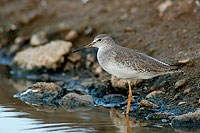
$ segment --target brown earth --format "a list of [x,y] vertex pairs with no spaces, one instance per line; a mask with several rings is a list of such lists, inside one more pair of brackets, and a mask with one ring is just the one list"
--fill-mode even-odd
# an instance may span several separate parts
[[[0,0],[0,41],[1,53],[8,56],[13,54],[8,54],[13,44],[16,37],[24,37],[28,44],[19,48],[19,50],[29,47],[30,36],[40,31],[47,31],[49,34],[49,40],[58,39],[64,39],[63,34],[57,34],[61,31],[58,28],[61,22],[65,24],[70,29],[76,30],[79,33],[78,38],[73,41],[73,49],[78,48],[92,40],[94,36],[100,33],[106,33],[112,36],[116,41],[120,45],[135,49],[145,53],[167,63],[174,64],[181,64],[184,71],[184,73],[179,73],[171,76],[170,80],[163,83],[167,97],[165,98],[174,98],[176,100],[175,107],[178,103],[197,108],[200,104],[200,55],[200,7],[196,4],[194,0],[180,0],[174,1],[162,12],[157,8],[166,1],[160,0],[124,0],[123,2],[120,0],[91,0],[84,5],[80,0],[61,0],[57,1],[51,0],[42,1],[38,0]],[[187,79],[187,83],[175,90],[174,84],[180,79]],[[92,31],[88,36],[84,32],[90,27],[92,27]],[[184,92],[187,88],[191,88],[189,92]],[[162,89],[164,87],[160,84],[158,89]],[[179,103],[183,101],[187,103]]]

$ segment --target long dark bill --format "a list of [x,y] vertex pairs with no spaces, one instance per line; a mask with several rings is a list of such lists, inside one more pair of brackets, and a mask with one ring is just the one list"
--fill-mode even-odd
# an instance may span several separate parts
[[85,49],[88,48],[92,47],[94,44],[95,43],[91,43],[87,45],[78,49],[72,52],[74,53]]
[[85,48],[86,50],[86,47],[82,47],[78,49],[73,51],[73,53],[84,50]]

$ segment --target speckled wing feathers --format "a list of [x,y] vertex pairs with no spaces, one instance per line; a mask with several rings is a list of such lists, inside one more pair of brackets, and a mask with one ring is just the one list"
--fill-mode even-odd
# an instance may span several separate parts
[[142,53],[135,51],[134,50],[119,46],[116,49],[112,49],[117,53],[115,57],[114,57],[117,63],[118,62],[122,65],[126,67],[130,68],[136,71],[145,72],[153,72],[157,73],[178,71],[178,67],[176,66],[171,66],[167,64],[153,58]]

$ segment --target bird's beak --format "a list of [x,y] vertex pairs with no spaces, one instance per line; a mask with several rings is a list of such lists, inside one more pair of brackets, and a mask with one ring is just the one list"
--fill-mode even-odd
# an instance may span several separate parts
[[92,47],[94,44],[94,42],[90,43],[87,45],[78,49],[72,52],[74,53],[85,49],[88,48]]

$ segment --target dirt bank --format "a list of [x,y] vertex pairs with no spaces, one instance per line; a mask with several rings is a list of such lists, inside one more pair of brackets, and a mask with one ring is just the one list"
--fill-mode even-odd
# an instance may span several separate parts
[[[178,0],[174,1],[150,0],[124,0],[123,2],[120,0],[91,0],[84,4],[81,0],[72,1],[68,0],[61,0],[57,1],[49,0],[17,0],[5,0],[0,2],[0,52],[2,56],[13,57],[20,51],[25,50],[30,47],[36,47],[44,45],[48,42],[55,40],[65,40],[73,43],[71,50],[78,48],[92,41],[93,37],[101,33],[106,33],[112,36],[118,44],[138,50],[167,63],[181,65],[185,73],[179,73],[172,75],[168,75],[157,77],[153,79],[142,81],[134,85],[134,96],[137,96],[134,106],[142,107],[141,100],[146,99],[160,107],[159,112],[164,112],[173,113],[177,115],[195,111],[200,105],[200,14],[200,7],[198,1],[192,0]],[[89,93],[96,99],[100,98],[109,99],[109,94],[121,94],[127,97],[127,91],[123,90],[119,91],[119,86],[113,85],[114,82],[110,81],[110,75],[100,69],[95,59],[95,50],[91,49],[80,53],[80,55],[73,56],[72,53],[68,53],[66,56],[62,57],[62,64],[60,64],[58,69],[52,71],[55,73],[59,72],[68,73],[76,71],[72,79],[77,79],[81,69],[87,72],[86,77],[91,77],[96,80],[103,83],[98,85],[99,82],[92,82],[95,80],[91,80],[84,86],[90,86]],[[46,81],[52,81],[56,78],[48,77],[49,71],[39,71],[46,74],[36,78],[41,81],[46,78]],[[145,111],[146,106],[141,110],[133,110],[133,113]],[[114,88],[114,91],[110,91],[109,88]],[[120,103],[123,110],[123,103]]]

